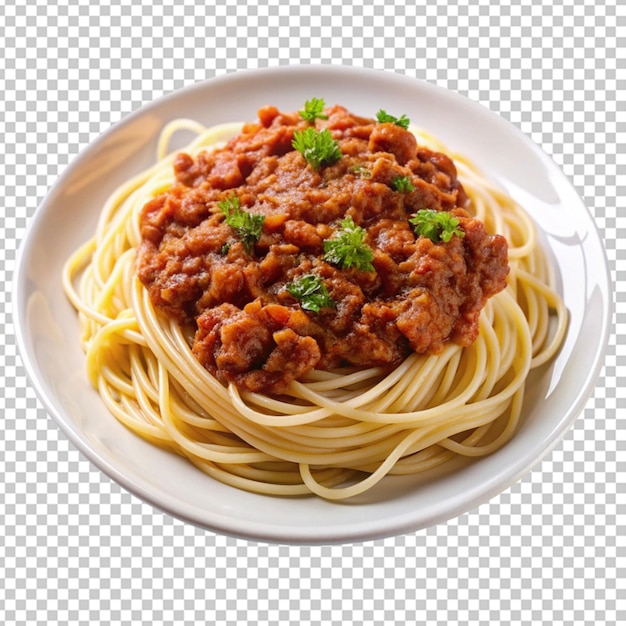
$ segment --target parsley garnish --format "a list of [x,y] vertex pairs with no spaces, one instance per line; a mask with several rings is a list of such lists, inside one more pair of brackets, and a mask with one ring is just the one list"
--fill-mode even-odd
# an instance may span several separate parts
[[349,171],[353,174],[359,176],[363,178],[371,178],[371,172],[366,166],[362,165],[356,165],[351,167]]
[[293,296],[300,301],[300,304],[303,309],[318,313],[322,307],[334,307],[335,303],[330,296],[328,290],[320,277],[314,274],[307,274],[286,285],[287,291]]
[[309,127],[303,130],[296,130],[293,137],[292,146],[303,155],[306,160],[310,163],[314,170],[318,171],[321,165],[331,165],[340,159],[342,154],[337,141],[334,140],[329,130],[325,129],[318,132],[314,127]]
[[261,215],[248,213],[240,208],[240,199],[236,196],[232,196],[222,201],[218,202],[218,206],[225,216],[226,223],[235,230],[242,241],[248,252],[250,252],[253,246],[259,239],[261,235],[265,216]]
[[356,225],[351,217],[347,217],[341,221],[341,230],[339,230],[337,236],[332,239],[324,241],[324,260],[328,262],[339,266],[344,269],[354,267],[359,270],[372,272],[375,271],[371,262],[374,257],[373,253],[370,247],[365,243],[366,231],[361,227]]
[[416,234],[427,237],[436,244],[438,241],[449,242],[453,235],[464,237],[465,234],[463,230],[458,228],[459,224],[459,220],[446,211],[437,211],[429,209],[424,209],[418,211],[409,221],[413,226]]
[[299,111],[300,116],[305,120],[311,123],[317,118],[325,120],[329,117],[322,112],[325,106],[325,102],[323,99],[313,98],[305,102],[304,110]]
[[408,119],[404,113],[400,118],[392,116],[382,109],[380,109],[376,115],[377,121],[380,123],[392,123],[401,127],[407,130],[410,123],[409,117]]
[[408,193],[413,192],[415,188],[411,182],[410,178],[407,176],[398,176],[391,180],[391,185],[394,190],[400,192],[404,193]]

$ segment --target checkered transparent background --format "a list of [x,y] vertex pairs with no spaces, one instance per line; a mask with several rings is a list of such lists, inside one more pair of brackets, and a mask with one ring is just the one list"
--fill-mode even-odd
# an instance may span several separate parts
[[[0,373],[2,420],[0,447],[0,624],[82,624],[332,624],[615,624],[626,619],[624,513],[624,412],[626,408],[626,255],[625,58],[626,4],[613,1],[545,1],[415,2],[277,0],[189,2],[102,2],[9,0],[0,7],[1,185],[4,203],[0,259],[0,324],[5,338]],[[17,248],[35,208],[62,170],[85,146],[122,117],[159,96],[196,81],[235,70],[300,62],[343,63],[396,71],[437,83],[478,101],[514,123],[555,159],[586,201],[604,238],[616,289],[615,333],[595,394],[562,444],[531,474],[505,492],[459,518],[418,533],[361,544],[311,547],[265,545],[213,534],[178,521],[131,496],[90,465],[53,424],[29,387],[15,348],[10,309],[11,283]]]

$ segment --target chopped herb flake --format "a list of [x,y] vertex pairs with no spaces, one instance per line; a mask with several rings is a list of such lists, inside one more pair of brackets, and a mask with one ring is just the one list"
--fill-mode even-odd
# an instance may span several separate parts
[[322,307],[334,307],[335,303],[330,296],[328,291],[324,283],[320,277],[314,274],[307,274],[286,285],[287,291],[295,298],[300,301],[301,308],[318,313]]
[[409,193],[415,190],[415,188],[408,176],[398,176],[391,181],[391,185],[394,190],[398,192],[405,193]]
[[293,137],[292,146],[305,157],[314,170],[318,171],[322,165],[331,165],[340,159],[342,154],[337,141],[332,136],[328,128],[318,132],[314,127],[309,127],[303,130],[296,130]]
[[375,271],[372,262],[374,256],[371,248],[365,243],[366,231],[361,227],[356,225],[350,216],[341,221],[341,228],[334,238],[324,241],[324,260],[345,269],[353,267],[359,270],[371,272]]
[[425,236],[435,243],[440,241],[447,242],[455,235],[464,237],[465,233],[462,229],[458,228],[459,224],[459,220],[446,211],[437,211],[429,209],[424,209],[419,211],[408,221],[413,225],[414,231],[418,236]]
[[329,117],[323,113],[325,105],[325,99],[313,98],[305,102],[304,109],[299,111],[300,116],[305,120],[311,123],[313,123],[317,118],[325,120]]
[[241,209],[239,196],[231,196],[223,201],[218,202],[218,206],[225,216],[226,223],[235,230],[249,253],[254,245],[259,239],[261,235],[265,218],[263,215],[252,214]]
[[391,115],[382,109],[380,109],[376,115],[377,121],[380,123],[392,123],[407,130],[410,123],[409,117],[408,119],[404,113],[400,118]]

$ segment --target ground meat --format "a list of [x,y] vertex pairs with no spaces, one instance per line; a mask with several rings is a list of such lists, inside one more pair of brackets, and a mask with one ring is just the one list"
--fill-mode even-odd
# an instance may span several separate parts
[[[467,347],[478,337],[478,317],[487,299],[505,287],[508,270],[506,239],[486,232],[483,223],[472,217],[452,159],[419,145],[412,133],[397,125],[358,117],[339,105],[325,110],[327,118],[313,123],[317,130],[328,129],[343,154],[337,162],[314,169],[292,146],[294,132],[311,126],[296,113],[283,113],[273,106],[260,109],[258,122],[246,124],[241,133],[220,149],[195,156],[180,153],[174,161],[175,185],[146,204],[140,218],[142,241],[138,251],[137,272],[157,310],[183,324],[195,324],[194,355],[218,380],[260,393],[281,394],[292,380],[302,380],[313,368],[330,369],[348,364],[364,367],[398,365],[410,352],[438,353],[449,340]],[[365,231],[365,243],[372,251],[371,268],[343,268],[324,260],[324,242],[334,237],[346,216]],[[419,210],[449,211],[458,221],[460,232],[445,243],[416,235],[408,219]],[[226,221],[220,205],[236,196],[243,211],[264,217],[261,235],[251,243]],[[286,287],[311,274],[326,288],[330,300],[317,310],[308,309]],[[410,190],[397,191],[393,182],[399,177],[410,180]]]

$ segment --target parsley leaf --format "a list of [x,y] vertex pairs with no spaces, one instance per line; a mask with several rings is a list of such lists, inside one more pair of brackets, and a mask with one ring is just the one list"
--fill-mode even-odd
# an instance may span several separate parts
[[458,228],[459,224],[459,220],[446,211],[437,211],[429,209],[424,209],[418,211],[409,221],[413,226],[416,234],[427,237],[436,244],[438,241],[449,242],[453,235],[464,237],[465,235],[464,231]]
[[314,274],[307,274],[294,281],[287,284],[286,289],[290,294],[300,301],[301,307],[306,310],[312,311],[318,313],[322,307],[334,307],[335,303],[330,296],[328,290],[320,277]]
[[303,130],[296,130],[293,137],[292,146],[303,155],[306,160],[310,163],[314,170],[318,171],[321,165],[331,165],[340,159],[342,154],[337,141],[334,140],[329,130],[325,129],[318,132],[314,127],[309,127]]
[[325,103],[324,99],[313,98],[305,102],[304,109],[299,111],[300,116],[305,120],[311,123],[317,118],[325,120],[329,117],[323,113]]
[[382,109],[380,109],[376,115],[377,121],[380,123],[392,123],[401,127],[407,130],[410,123],[409,117],[408,119],[404,113],[400,118],[392,116]]
[[341,230],[339,230],[337,236],[332,239],[324,241],[324,260],[328,262],[339,266],[344,269],[354,267],[359,270],[372,272],[375,271],[371,262],[374,257],[373,251],[365,242],[366,232],[362,227],[355,225],[352,217],[348,217],[341,221]]
[[232,196],[222,201],[218,202],[218,206],[225,216],[226,223],[235,230],[249,253],[254,245],[259,239],[261,235],[265,216],[256,214],[252,214],[241,209],[239,196]]
[[355,165],[349,170],[353,175],[368,179],[371,178],[371,171],[364,165]]
[[398,176],[392,179],[391,184],[392,188],[396,191],[404,193],[408,193],[413,192],[415,188],[410,179],[409,176]]

